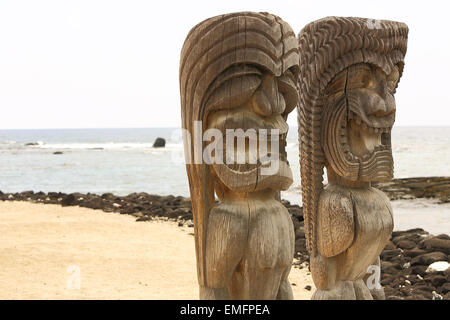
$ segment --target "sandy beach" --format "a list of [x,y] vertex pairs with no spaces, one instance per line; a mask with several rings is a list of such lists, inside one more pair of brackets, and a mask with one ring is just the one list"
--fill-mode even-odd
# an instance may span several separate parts
[[[0,272],[0,299],[198,299],[198,291],[196,275],[193,228],[177,226],[176,222],[158,220],[138,222],[131,216],[78,207],[63,207],[56,205],[14,201],[0,202],[0,258],[2,265]],[[307,269],[292,268],[290,276],[295,299],[309,299],[314,289],[314,285]],[[312,290],[306,290],[304,286],[311,286]]]

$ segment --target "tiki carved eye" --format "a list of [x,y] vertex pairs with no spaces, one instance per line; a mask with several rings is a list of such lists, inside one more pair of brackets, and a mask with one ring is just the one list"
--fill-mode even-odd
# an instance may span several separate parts
[[296,106],[298,102],[298,92],[296,86],[296,79],[294,70],[290,69],[286,70],[286,72],[278,78],[278,87],[279,91],[283,94],[285,101],[285,109],[284,114],[290,113]]
[[205,107],[207,110],[216,109],[224,109],[233,108],[243,104],[249,100],[260,85],[262,81],[262,72],[257,68],[246,64],[244,68],[241,64],[230,68],[221,73],[207,90]]
[[347,86],[347,90],[365,88],[369,89],[373,88],[377,85],[374,80],[374,70],[367,64],[359,64],[352,66],[348,69]]

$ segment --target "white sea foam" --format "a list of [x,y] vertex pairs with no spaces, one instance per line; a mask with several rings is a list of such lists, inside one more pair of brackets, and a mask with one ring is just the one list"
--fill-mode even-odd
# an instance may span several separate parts
[[[180,140],[175,138],[177,129],[154,129],[99,129],[65,130],[20,130],[0,131],[0,190],[4,192],[20,192],[26,190],[95,193],[111,192],[121,195],[142,191],[156,194],[190,196],[185,166],[183,162],[183,146]],[[450,176],[450,128],[394,128],[392,139],[396,178],[427,176]],[[449,221],[450,205],[442,205],[426,200],[392,202],[394,210],[395,230],[420,227],[433,233],[450,233]],[[291,128],[287,139],[287,155],[293,173],[294,183],[288,191],[282,193],[282,198],[297,204],[301,204],[300,171],[298,151],[297,128]],[[153,142],[158,137],[166,138],[167,143],[165,148],[152,148]],[[54,155],[54,151],[62,151],[63,155]],[[25,146],[36,141],[37,145]]]
[[169,152],[172,150],[178,150],[183,148],[182,144],[175,144],[167,143],[164,148],[153,148],[153,143],[147,143],[143,142],[139,143],[126,143],[108,142],[106,143],[51,143],[45,144],[43,143],[36,146],[29,146],[38,149],[44,149],[67,150],[124,150],[124,151],[132,149],[133,150],[141,150],[147,152]]

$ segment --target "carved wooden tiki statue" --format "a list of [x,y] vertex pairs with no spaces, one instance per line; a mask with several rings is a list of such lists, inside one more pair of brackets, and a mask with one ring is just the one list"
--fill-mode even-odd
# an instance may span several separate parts
[[[295,35],[289,25],[276,16],[266,13],[241,12],[214,17],[201,22],[190,31],[182,48],[180,67],[180,83],[182,114],[182,125],[187,133],[184,140],[191,199],[193,208],[198,277],[201,299],[292,299],[292,291],[287,279],[290,270],[294,252],[294,238],[293,225],[287,210],[279,200],[279,192],[288,188],[292,182],[292,174],[285,156],[285,140],[288,127],[286,121],[287,115],[296,107],[298,100],[297,80],[298,74],[298,45]],[[199,139],[199,131],[211,132],[211,128],[220,134],[214,136],[214,142],[223,138],[223,155],[218,149],[213,156],[217,161],[208,164],[203,157],[208,149],[209,138]],[[244,135],[244,148],[238,148],[239,141],[230,148],[228,144],[229,132],[256,132],[256,136]],[[277,160],[277,167],[271,173],[263,172],[268,165],[267,158],[260,155],[267,155]],[[230,159],[240,155],[246,159],[240,163],[230,163]],[[274,140],[279,141],[279,148],[272,150]],[[271,140],[265,146],[260,143],[269,136]],[[273,129],[278,130],[275,137],[269,134]],[[256,152],[251,152],[251,145],[257,145]],[[186,136],[193,137],[192,144]],[[261,152],[265,148],[271,152],[267,153]],[[215,193],[218,199],[215,203]]]
[[[299,91],[300,95],[298,121],[299,126],[302,196],[308,249],[310,253],[310,267],[317,290],[312,299],[384,299],[384,292],[377,281],[369,281],[368,268],[379,269],[379,255],[389,238],[393,228],[392,211],[389,200],[385,194],[371,186],[371,182],[391,179],[393,175],[393,161],[391,149],[391,131],[395,118],[395,91],[403,70],[407,41],[408,28],[404,23],[356,18],[329,17],[308,24],[299,34],[300,71],[299,78]],[[328,177],[328,185],[323,187],[322,179],[324,166]]]

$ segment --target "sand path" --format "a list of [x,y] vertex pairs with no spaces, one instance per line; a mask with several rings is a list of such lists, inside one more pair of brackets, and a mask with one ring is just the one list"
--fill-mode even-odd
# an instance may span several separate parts
[[[0,299],[198,299],[198,291],[196,277],[193,228],[178,227],[174,222],[161,221],[137,222],[130,216],[77,207],[62,207],[58,205],[47,205],[24,202],[0,202]],[[309,291],[303,288],[308,285],[314,288],[311,277],[305,269],[292,268],[290,280],[293,285],[295,299],[309,299],[313,290]]]

